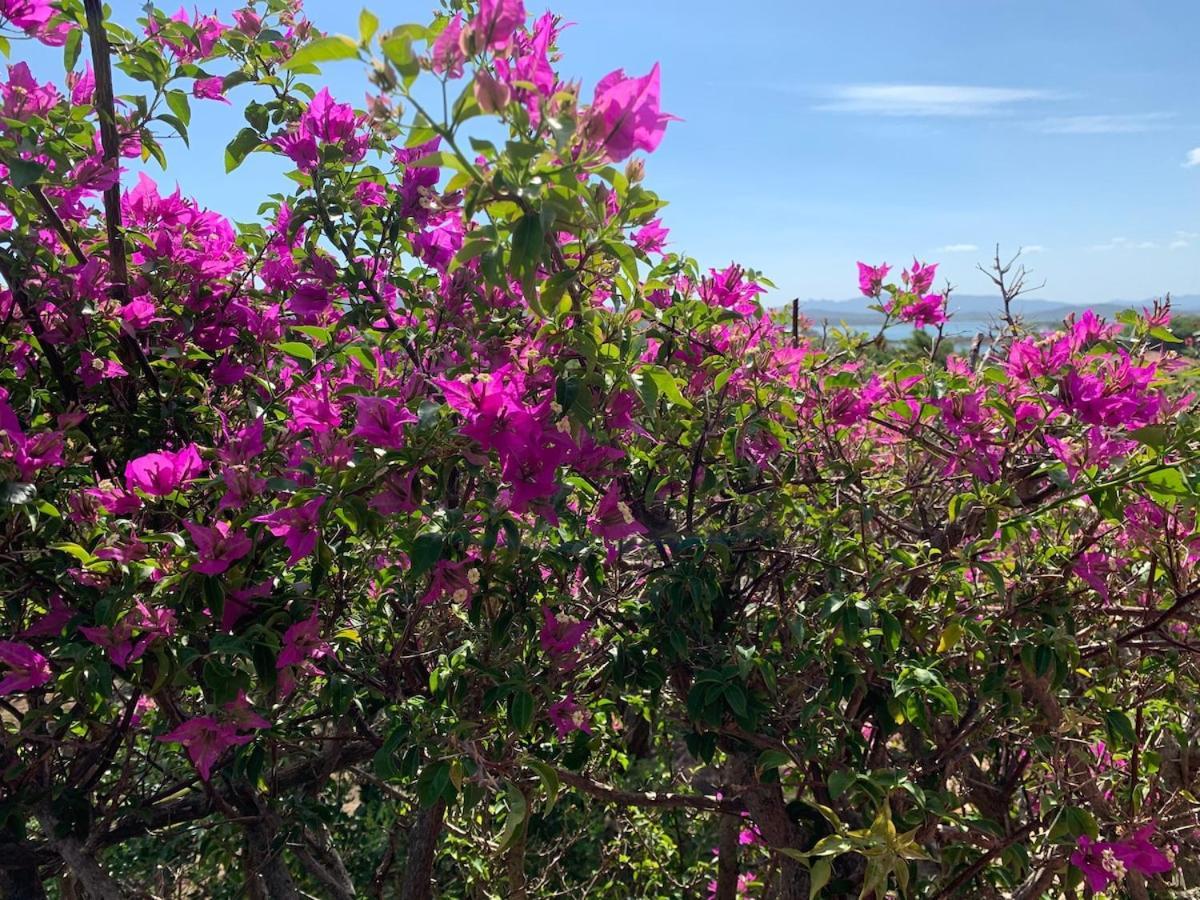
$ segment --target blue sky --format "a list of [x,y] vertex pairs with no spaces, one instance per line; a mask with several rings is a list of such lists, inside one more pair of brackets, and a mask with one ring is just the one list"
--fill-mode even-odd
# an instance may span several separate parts
[[[762,270],[779,285],[778,298],[842,298],[855,293],[855,260],[901,264],[914,257],[942,262],[942,272],[964,293],[987,293],[990,283],[974,268],[998,241],[1006,251],[1023,245],[1045,298],[1084,302],[1200,292],[1200,81],[1194,43],[1200,28],[1200,5],[1193,0],[1050,2],[1043,0],[854,0],[842,3],[760,0],[751,7],[705,0],[558,0],[552,8],[576,24],[563,34],[562,76],[583,80],[585,98],[598,78],[617,66],[639,75],[661,61],[664,109],[680,117],[648,162],[648,183],[671,202],[664,215],[673,246],[715,266],[736,260]],[[278,160],[257,156],[232,175],[223,173],[222,146],[241,124],[235,111],[212,104],[196,104],[192,152],[175,154],[165,179],[243,221],[254,216],[258,198],[273,188],[288,189]],[[324,30],[355,34],[359,3],[308,0],[309,16]],[[361,105],[365,82],[355,63],[327,67],[326,79],[334,95]],[[384,25],[428,19],[432,0],[373,3]],[[114,8],[136,15],[134,0],[116,0]],[[525,0],[531,13],[545,7]]]

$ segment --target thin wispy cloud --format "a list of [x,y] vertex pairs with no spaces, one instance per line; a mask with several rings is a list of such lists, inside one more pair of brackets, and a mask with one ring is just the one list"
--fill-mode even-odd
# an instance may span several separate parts
[[1093,245],[1087,248],[1091,252],[1101,252],[1121,250],[1144,250],[1155,249],[1159,247],[1158,242],[1147,240],[1136,241],[1123,237],[1114,237],[1105,243]]
[[1047,248],[1043,245],[1035,244],[1034,245],[1022,246],[1020,249],[1023,254],[1038,254],[1047,252]]
[[911,84],[861,84],[836,86],[828,89],[826,101],[815,108],[823,111],[903,117],[974,117],[1008,113],[1019,104],[1057,98],[1053,92],[1037,89],[951,85]]
[[1150,112],[1148,113],[1088,115],[1077,115],[1045,118],[1034,125],[1039,131],[1049,134],[1064,134],[1087,135],[1141,133],[1163,128],[1175,116],[1171,112]]
[[1200,233],[1182,230],[1176,230],[1175,237],[1168,245],[1168,249],[1175,250],[1187,248],[1191,246],[1193,242],[1200,240]]
[[1195,167],[1200,166],[1200,147],[1196,147],[1188,151],[1184,164],[1184,167]]
[[965,253],[978,251],[978,246],[970,243],[957,243],[946,245],[938,248],[939,252],[946,253]]

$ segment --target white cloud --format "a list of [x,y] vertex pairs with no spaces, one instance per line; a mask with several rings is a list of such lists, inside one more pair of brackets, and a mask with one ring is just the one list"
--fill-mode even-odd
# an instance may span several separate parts
[[825,111],[893,116],[952,117],[979,116],[1005,112],[1011,105],[1038,100],[1053,99],[1055,95],[1048,91],[1033,89],[948,85],[894,84],[839,85],[829,90],[828,101],[816,108]]
[[1158,248],[1159,244],[1155,241],[1145,240],[1136,241],[1123,237],[1114,237],[1105,243],[1093,245],[1086,249],[1095,252],[1102,252],[1118,250],[1145,250]]
[[1195,167],[1200,166],[1200,147],[1196,147],[1188,151],[1184,164],[1184,167]]
[[1173,118],[1174,114],[1165,112],[1152,112],[1150,113],[1098,115],[1079,115],[1047,118],[1036,124],[1037,129],[1047,134],[1104,134],[1137,133],[1149,131],[1163,127],[1166,121]]
[[969,243],[958,243],[954,244],[949,244],[938,248],[938,252],[947,253],[961,253],[974,252],[979,249],[977,245]]
[[1046,252],[1047,248],[1043,245],[1035,244],[1034,245],[1022,246],[1020,249],[1023,254],[1037,254]]
[[1182,230],[1177,230],[1175,239],[1168,244],[1168,249],[1173,250],[1187,248],[1195,241],[1200,238],[1200,233]]

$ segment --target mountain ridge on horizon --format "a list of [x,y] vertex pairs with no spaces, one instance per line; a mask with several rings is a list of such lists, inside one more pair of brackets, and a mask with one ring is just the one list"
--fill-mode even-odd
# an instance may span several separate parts
[[[1012,303],[1013,312],[1027,321],[1043,323],[1059,321],[1070,313],[1079,313],[1087,309],[1108,317],[1127,309],[1151,308],[1154,298],[1133,301],[1116,299],[1099,302],[1070,302],[1043,298],[1021,297]],[[842,299],[810,299],[799,301],[799,311],[808,318],[814,320],[844,321],[848,324],[878,324],[883,316],[868,307],[876,302],[873,298],[857,297]],[[951,294],[948,309],[950,315],[964,321],[979,322],[1000,318],[1002,313],[1002,299],[997,295]],[[1185,294],[1171,297],[1172,311],[1178,314],[1200,315],[1200,294]]]

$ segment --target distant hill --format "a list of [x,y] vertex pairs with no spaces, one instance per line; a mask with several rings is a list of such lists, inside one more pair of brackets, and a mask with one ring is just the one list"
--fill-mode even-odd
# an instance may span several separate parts
[[[1131,301],[1113,300],[1095,303],[1069,303],[1047,299],[1021,298],[1013,303],[1013,312],[1029,323],[1047,324],[1058,322],[1071,313],[1080,313],[1089,308],[1098,314],[1111,319],[1119,311],[1152,307],[1153,299]],[[879,325],[883,316],[867,307],[874,301],[864,297],[842,300],[812,299],[801,301],[800,310],[803,315],[817,322],[843,323],[856,326]],[[973,330],[1000,321],[1003,305],[999,297],[991,295],[952,294],[950,300],[951,326]],[[1171,297],[1173,313],[1200,315],[1200,295],[1181,295]]]

